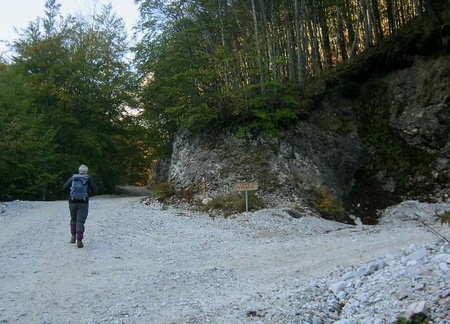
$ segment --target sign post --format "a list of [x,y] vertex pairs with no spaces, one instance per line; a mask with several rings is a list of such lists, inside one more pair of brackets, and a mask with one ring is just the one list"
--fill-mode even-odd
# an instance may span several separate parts
[[247,212],[249,211],[248,192],[249,191],[253,191],[258,190],[258,183],[256,182],[243,182],[241,183],[237,183],[234,185],[234,189],[238,191],[245,191],[246,213]]
[[206,181],[205,177],[202,177],[201,181],[202,185],[203,192],[203,196],[206,197]]

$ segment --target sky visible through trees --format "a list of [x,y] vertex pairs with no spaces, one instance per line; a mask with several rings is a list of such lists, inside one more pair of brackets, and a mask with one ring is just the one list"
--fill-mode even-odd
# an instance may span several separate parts
[[[89,166],[104,192],[110,192],[116,184],[148,184],[153,163],[167,151],[172,136],[181,127],[188,127],[195,131],[230,127],[240,135],[256,132],[274,136],[280,128],[293,124],[311,105],[310,94],[320,90],[312,87],[310,81],[347,64],[356,56],[371,48],[416,17],[428,15],[438,23],[440,18],[435,6],[442,2],[427,0],[173,0],[136,0],[141,18],[135,27],[139,40],[131,47],[127,40],[124,23],[108,5],[100,8],[93,17],[63,17],[57,0],[47,0],[43,16],[31,23],[14,43],[12,61],[0,63],[0,174],[0,200],[19,199],[56,199],[61,197],[60,185],[83,163]],[[129,114],[130,109],[140,113]]]

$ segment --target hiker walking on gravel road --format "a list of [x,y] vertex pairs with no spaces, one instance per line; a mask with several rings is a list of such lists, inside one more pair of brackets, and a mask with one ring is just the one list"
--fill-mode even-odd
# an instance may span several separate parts
[[63,185],[63,190],[68,190],[70,187],[69,196],[70,226],[71,236],[71,243],[77,243],[78,248],[83,248],[83,239],[85,228],[85,223],[88,215],[89,205],[89,196],[93,193],[97,193],[98,188],[95,182],[88,174],[88,167],[82,164],[79,168],[79,173],[72,175],[70,179]]

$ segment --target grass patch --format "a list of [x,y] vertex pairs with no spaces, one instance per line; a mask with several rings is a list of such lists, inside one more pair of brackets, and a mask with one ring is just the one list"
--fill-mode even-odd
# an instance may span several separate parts
[[167,182],[160,182],[155,184],[152,188],[153,197],[162,203],[167,203],[169,199],[175,195],[176,193],[175,187],[170,182],[166,181]]
[[[229,216],[236,213],[241,213],[246,211],[245,193],[241,193],[213,198],[207,205],[203,206],[203,211],[211,213],[212,212],[220,212],[226,216]],[[264,201],[252,191],[249,191],[248,196],[249,210],[258,210],[266,207],[266,205]]]
[[396,320],[395,324],[424,324],[428,322],[427,319],[427,317],[423,314],[415,314],[409,319],[404,318],[406,317],[400,317]]

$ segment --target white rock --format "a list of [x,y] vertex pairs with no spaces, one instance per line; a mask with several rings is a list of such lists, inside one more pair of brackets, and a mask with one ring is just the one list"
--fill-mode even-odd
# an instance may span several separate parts
[[420,249],[412,253],[409,257],[412,260],[416,260],[416,261],[420,260],[429,255],[429,252],[424,248],[420,248]]
[[342,281],[335,283],[331,285],[330,284],[329,290],[333,292],[335,295],[339,292],[343,290],[347,287],[347,282],[343,281]]
[[427,303],[424,301],[418,301],[420,302],[415,302],[409,305],[407,309],[405,314],[407,319],[416,314],[422,314],[427,315],[428,311],[427,310]]
[[203,206],[204,205],[208,205],[212,200],[212,198],[208,197],[206,199],[205,197],[202,201]]

